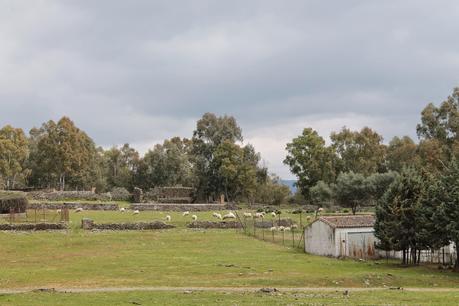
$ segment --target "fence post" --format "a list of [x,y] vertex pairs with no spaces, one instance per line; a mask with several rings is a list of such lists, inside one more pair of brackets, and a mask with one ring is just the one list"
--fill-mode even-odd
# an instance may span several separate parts
[[295,246],[295,239],[294,228],[292,228],[292,243],[293,241],[292,245],[294,249]]

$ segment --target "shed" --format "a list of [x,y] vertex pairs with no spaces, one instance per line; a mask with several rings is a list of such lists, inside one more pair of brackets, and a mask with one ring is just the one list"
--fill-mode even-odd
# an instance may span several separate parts
[[373,215],[341,215],[337,216],[321,216],[305,228],[304,237],[305,252],[318,255],[337,257],[346,257],[367,259],[378,257],[375,247],[374,225],[375,219]]

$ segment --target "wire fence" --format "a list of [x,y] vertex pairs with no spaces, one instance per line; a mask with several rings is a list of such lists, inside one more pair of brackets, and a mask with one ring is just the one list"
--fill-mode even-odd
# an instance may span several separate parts
[[42,208],[30,209],[23,212],[19,212],[11,208],[9,214],[3,214],[0,222],[13,224],[16,223],[48,223],[69,222],[69,208],[58,209],[56,210],[43,207]]
[[243,234],[253,237],[257,239],[281,245],[298,249],[304,249],[304,225],[300,216],[300,221],[295,222],[290,219],[283,219],[279,216],[273,217],[264,216],[262,217],[253,217],[241,216],[238,214],[237,216],[242,226],[241,230]]

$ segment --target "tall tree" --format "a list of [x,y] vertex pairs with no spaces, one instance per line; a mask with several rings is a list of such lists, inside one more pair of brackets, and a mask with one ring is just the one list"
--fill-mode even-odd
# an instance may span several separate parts
[[298,177],[297,185],[306,199],[310,197],[309,191],[317,182],[321,180],[328,183],[333,181],[335,176],[335,166],[334,168],[335,157],[332,148],[326,146],[325,141],[317,132],[310,128],[305,128],[300,136],[293,139],[291,143],[288,143],[286,147],[287,153],[284,163],[289,166],[291,172]]
[[214,199],[217,198],[220,191],[221,181],[219,170],[214,161],[214,156],[218,147],[225,142],[234,143],[243,140],[241,128],[238,125],[234,117],[228,116],[218,117],[214,114],[210,113],[206,113],[198,122],[192,138],[192,160],[197,180],[196,185],[198,198],[207,200],[210,197]]
[[218,146],[215,152],[214,164],[215,164],[217,170],[219,183],[216,186],[216,191],[224,193],[228,201],[235,201],[238,197],[252,200],[255,193],[257,180],[257,171],[256,164],[253,163],[251,149],[245,149],[229,141],[225,141]]
[[[443,176],[442,175],[435,191],[436,197],[435,199],[438,204],[438,210],[439,218],[438,227],[443,228],[446,232],[445,238],[455,243],[455,245],[459,247],[459,160],[453,159],[448,166]],[[459,252],[456,246],[456,254],[455,270],[459,271]]]
[[140,161],[139,153],[128,144],[124,144],[121,148],[114,147],[104,152],[104,156],[106,167],[107,183],[110,188],[115,187],[124,187],[129,189],[133,189],[133,180],[139,165],[139,159]]
[[20,175],[24,178],[25,174],[25,162],[28,155],[28,144],[27,139],[22,129],[16,128],[6,124],[0,131],[0,177],[5,182],[4,184],[6,189],[14,188]]
[[399,137],[395,136],[389,143],[387,150],[387,169],[400,172],[404,168],[402,167],[411,166],[418,162],[417,147],[416,143],[408,136]]
[[384,144],[382,143],[383,139],[381,135],[369,128],[365,127],[359,131],[352,131],[345,127],[339,132],[333,132],[330,137],[332,141],[332,146],[336,151],[339,158],[339,167],[342,172],[348,172],[361,173],[366,176],[376,172],[384,172],[385,168],[384,162],[386,150]]
[[355,214],[359,207],[364,206],[368,206],[371,195],[371,187],[365,177],[360,173],[347,172],[349,173],[341,173],[338,177],[334,186],[334,194],[337,201],[341,206],[351,208],[353,214]]
[[438,107],[431,103],[428,104],[421,113],[421,122],[417,126],[417,132],[418,136],[421,140],[420,147],[421,158],[425,166],[430,170],[434,172],[441,172],[445,165],[454,157],[459,157],[459,87],[455,87],[451,95],[444,101]]
[[165,140],[163,144],[159,144],[145,154],[138,175],[136,184],[147,189],[157,186],[174,186],[178,185],[187,186],[193,186],[194,182],[193,170],[189,154],[190,141],[187,139],[180,139],[179,137],[175,137],[169,140]]
[[45,184],[49,186],[59,186],[63,191],[68,183],[75,188],[91,187],[94,180],[92,173],[96,155],[95,143],[88,137],[86,133],[77,128],[71,120],[67,117],[63,117],[56,124],[53,120],[44,123],[40,129],[34,129],[30,132],[33,139],[33,144],[31,154],[32,164],[35,168],[32,169],[34,180],[41,185]]
[[408,252],[409,250],[414,264],[419,263],[418,251],[427,247],[427,243],[423,238],[422,212],[421,207],[426,185],[425,184],[423,178],[413,167],[408,168],[404,168],[401,173],[390,186],[387,191],[377,205],[376,211],[375,235],[380,241],[380,245],[385,249],[390,248],[396,250],[402,250],[403,254],[403,264],[408,264]]

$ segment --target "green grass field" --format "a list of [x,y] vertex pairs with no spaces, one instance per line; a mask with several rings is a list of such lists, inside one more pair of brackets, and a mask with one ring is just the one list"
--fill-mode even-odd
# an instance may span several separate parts
[[[37,288],[80,288],[168,286],[173,287],[308,287],[312,288],[325,287],[358,288],[383,287],[459,288],[459,274],[448,271],[440,271],[434,266],[426,266],[403,268],[397,262],[341,260],[305,254],[299,249],[259,240],[243,234],[241,230],[196,230],[184,228],[191,218],[183,216],[179,213],[143,212],[136,216],[129,213],[94,211],[85,211],[79,214],[71,213],[71,227],[68,231],[56,232],[0,232],[0,289]],[[400,293],[389,291],[359,292],[343,299],[342,293],[298,293],[301,298],[290,292],[284,296],[249,293],[236,293],[198,292],[188,295],[178,292],[166,292],[63,294],[30,293],[0,296],[0,305],[29,305],[28,300],[43,301],[37,304],[79,305],[83,304],[114,305],[125,305],[131,297],[159,305],[170,299],[178,304],[213,304],[220,299],[223,304],[255,304],[261,301],[265,304],[280,304],[289,302],[326,303],[367,302],[371,304],[378,299],[386,301],[392,297],[401,303],[411,301],[426,302],[424,295],[436,303],[443,295],[446,301],[452,301],[459,296],[454,292],[443,293],[431,292],[422,293],[404,292]],[[156,231],[84,231],[78,228],[82,217],[89,217],[98,222],[127,222],[163,219],[169,213],[176,229]],[[212,220],[211,212],[197,213],[200,220]],[[298,214],[289,216],[286,212],[283,217],[297,218]]]
[[427,292],[416,292],[388,291],[362,292],[350,292],[349,296],[344,296],[342,291],[332,292],[295,292],[268,294],[256,293],[194,292],[190,293],[178,292],[120,292],[98,293],[32,293],[16,295],[0,295],[0,304],[5,306],[14,305],[65,305],[69,306],[92,305],[208,305],[351,305],[456,305],[459,298],[459,292]]

